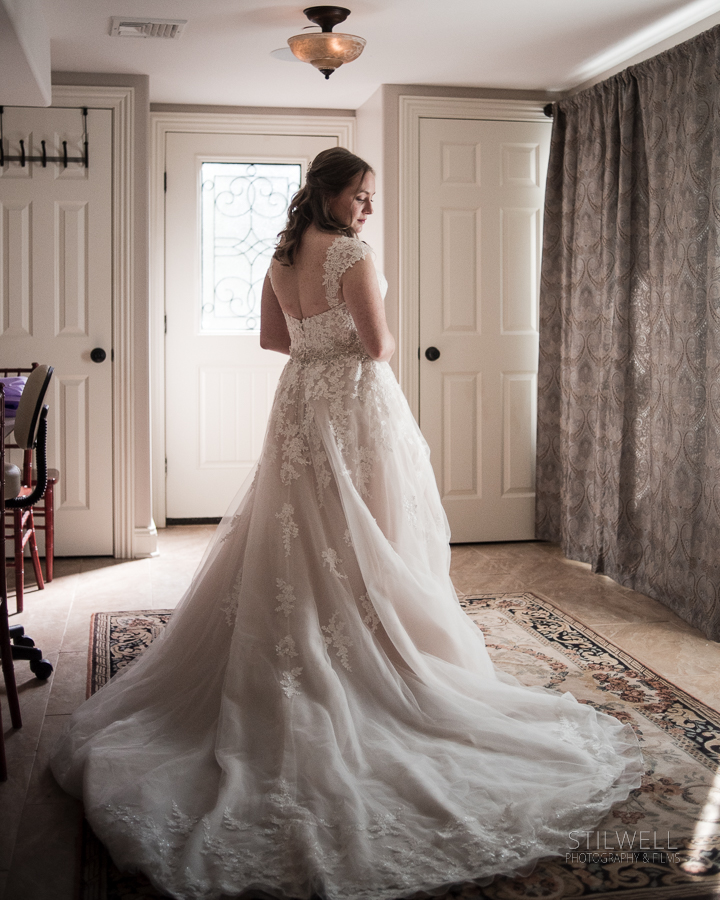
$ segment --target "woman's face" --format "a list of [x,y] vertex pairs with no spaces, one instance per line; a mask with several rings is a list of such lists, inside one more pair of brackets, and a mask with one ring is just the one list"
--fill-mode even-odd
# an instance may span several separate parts
[[364,176],[360,176],[339,194],[330,201],[330,209],[336,219],[352,228],[356,235],[360,233],[367,217],[373,212],[372,201],[375,191],[375,177],[373,173],[368,171]]

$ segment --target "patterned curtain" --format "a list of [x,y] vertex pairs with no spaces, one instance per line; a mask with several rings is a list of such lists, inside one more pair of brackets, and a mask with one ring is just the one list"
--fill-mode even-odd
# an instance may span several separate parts
[[555,105],[553,136],[547,187],[542,267],[536,537],[560,543],[567,557],[591,563],[593,569],[661,601],[712,639],[720,641],[720,26]]

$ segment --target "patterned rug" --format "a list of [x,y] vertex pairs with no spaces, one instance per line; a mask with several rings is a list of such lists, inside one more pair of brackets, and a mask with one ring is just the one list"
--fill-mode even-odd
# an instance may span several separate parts
[[[526,878],[500,878],[488,887],[456,886],[440,900],[567,900],[584,897],[599,900],[673,900],[677,898],[720,899],[720,715],[639,663],[587,627],[531,593],[479,595],[462,601],[467,613],[483,629],[490,654],[498,667],[517,676],[524,683],[571,692],[576,698],[632,724],[640,740],[646,764],[644,783],[625,803],[614,808],[595,833],[569,836],[567,855],[539,862],[533,874]],[[88,693],[95,691],[150,643],[168,621],[170,611],[158,610],[127,613],[97,613],[92,619]],[[85,829],[82,853],[81,900],[136,900],[161,897],[144,878],[120,874],[89,828]]]

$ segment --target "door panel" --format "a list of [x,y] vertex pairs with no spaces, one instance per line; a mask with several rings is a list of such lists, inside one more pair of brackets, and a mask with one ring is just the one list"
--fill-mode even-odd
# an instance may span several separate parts
[[[237,243],[243,243],[250,255],[267,246],[267,239],[245,240],[246,235],[214,231],[204,246],[201,234],[203,191],[202,170],[203,162],[282,163],[297,165],[303,178],[309,162],[322,150],[337,145],[337,137],[176,133],[167,137],[166,248],[166,427],[167,515],[170,520],[221,517],[246,476],[250,473],[260,453],[277,381],[288,357],[259,347],[259,333],[222,332],[228,323],[221,318],[237,305],[246,326],[260,325],[247,317],[243,291],[248,291],[248,279],[265,276],[251,259],[245,269],[234,270],[217,261],[219,282],[214,297],[218,319],[203,331],[203,266],[213,265],[207,242],[211,241],[220,255],[235,253]],[[232,206],[248,193],[241,184],[220,193],[215,203]],[[263,191],[252,189],[256,201]]]
[[[538,289],[544,176],[549,150],[551,124],[469,120],[423,119],[420,124],[420,425],[430,446],[433,464],[455,542],[520,540],[534,538],[535,401],[538,339]],[[424,351],[432,345],[441,351],[437,361],[428,361]]]
[[[59,555],[111,555],[113,551],[112,390],[112,111],[89,109],[90,166],[30,163],[7,162],[0,172],[0,354],[2,366],[29,366],[32,361],[51,364],[55,370],[49,393],[49,465],[60,470],[60,482],[56,490],[55,553]],[[28,156],[40,156],[44,139],[48,156],[62,156],[62,141],[68,141],[68,157],[82,156],[83,129],[80,109],[4,109],[5,155],[18,155],[21,138]],[[108,354],[103,364],[92,363],[89,352],[99,346]]]

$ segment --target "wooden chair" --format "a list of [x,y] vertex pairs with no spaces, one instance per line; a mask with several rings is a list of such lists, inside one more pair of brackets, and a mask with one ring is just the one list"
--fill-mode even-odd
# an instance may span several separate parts
[[[54,487],[59,482],[60,474],[56,468],[47,468],[47,485],[45,493],[33,511],[35,532],[41,531],[45,532],[45,582],[52,582],[54,573]],[[34,487],[36,483],[36,473],[32,466],[32,450],[25,450],[22,471],[22,479],[23,487]],[[22,376],[30,374],[40,364],[33,362],[30,368],[19,367],[13,368],[0,368],[0,377]],[[8,443],[7,447],[17,447],[16,444]],[[8,523],[14,527],[14,523]]]
[[[38,364],[31,371],[21,397],[16,416],[14,430],[15,445],[24,451],[23,484],[18,497],[6,500],[6,509],[13,509],[11,527],[10,517],[6,515],[6,525],[13,536],[14,558],[5,565],[13,567],[15,571],[17,613],[24,609],[24,548],[29,545],[38,588],[44,590],[44,584],[37,545],[33,506],[43,498],[47,484],[46,437],[47,431],[47,408],[42,405],[53,371],[52,367]],[[36,444],[37,477],[33,489],[31,461]],[[37,440],[42,434],[42,441]]]

